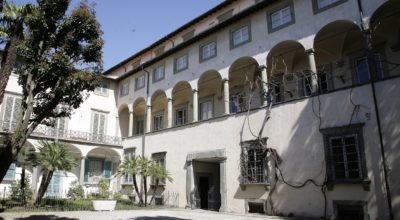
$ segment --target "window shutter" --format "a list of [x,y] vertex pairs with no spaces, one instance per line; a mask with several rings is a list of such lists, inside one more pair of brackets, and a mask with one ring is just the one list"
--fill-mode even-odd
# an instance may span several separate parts
[[89,174],[89,159],[86,158],[85,160],[84,171],[84,182],[88,182]]
[[58,125],[58,129],[61,130],[65,130],[65,123],[66,119],[64,118],[59,118],[58,121],[59,119]]
[[15,180],[15,175],[16,167],[15,163],[12,163],[7,171],[6,176],[5,174],[4,180]]
[[7,97],[5,107],[3,119],[4,123],[3,125],[3,129],[8,130],[10,129],[10,124],[11,120],[12,110],[14,98],[12,97]]
[[19,115],[21,112],[21,105],[22,99],[20,98],[14,98],[14,109],[13,113],[12,122],[15,124],[17,120]]
[[99,122],[99,114],[97,113],[93,113],[93,120],[92,133],[94,134],[98,134]]
[[109,179],[111,178],[112,162],[110,161],[104,161],[104,174],[103,172],[104,178]]
[[104,135],[105,134],[104,130],[105,132],[105,116],[106,115],[102,114],[100,115],[99,130],[98,134]]

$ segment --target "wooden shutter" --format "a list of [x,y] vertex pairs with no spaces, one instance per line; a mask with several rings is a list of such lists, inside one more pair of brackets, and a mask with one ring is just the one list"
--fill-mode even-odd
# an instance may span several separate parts
[[112,161],[109,161],[105,160],[104,163],[104,167],[103,174],[104,178],[109,179],[111,178],[112,168]]
[[89,178],[89,159],[86,158],[85,160],[84,171],[84,182],[88,182]]
[[105,123],[106,119],[105,121],[105,116],[104,114],[100,114],[99,117],[100,121],[99,122],[99,130],[98,134],[104,135],[105,133]]
[[94,134],[98,134],[99,122],[99,114],[94,112],[93,113],[93,117],[92,132]]
[[12,111],[14,99],[15,98],[7,96],[9,97],[6,98],[5,108],[3,118],[3,128],[1,129],[9,130],[10,128],[12,113]]

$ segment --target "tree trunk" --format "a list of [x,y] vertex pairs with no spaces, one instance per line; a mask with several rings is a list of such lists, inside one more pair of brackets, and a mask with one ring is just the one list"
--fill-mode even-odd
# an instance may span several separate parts
[[[7,51],[4,51],[3,60],[5,57],[4,66],[3,65],[1,69],[0,72],[0,105],[3,101],[4,96],[5,92],[5,89],[7,85],[10,76],[13,70],[17,60],[17,47],[21,41],[19,37],[13,36],[10,39]],[[7,45],[6,48],[7,50]]]
[[50,171],[46,169],[44,169],[43,173],[42,178],[38,192],[38,194],[35,202],[35,206],[39,206],[41,201],[41,200],[46,192],[49,184],[50,184],[51,179],[54,171]]
[[156,194],[156,190],[158,189],[159,181],[158,177],[157,179],[156,177],[155,180],[156,178],[155,183],[153,191],[153,194],[151,199],[149,203],[150,205],[154,199]]
[[142,205],[143,204],[143,200],[139,193],[139,189],[137,183],[136,177],[137,176],[133,175],[133,182],[135,191],[139,199],[139,205]]
[[147,176],[143,176],[144,191],[144,205],[147,206]]
[[22,168],[20,183],[20,186],[21,194],[23,205],[27,204],[26,203],[25,191],[26,187],[25,182],[25,166],[23,163]]

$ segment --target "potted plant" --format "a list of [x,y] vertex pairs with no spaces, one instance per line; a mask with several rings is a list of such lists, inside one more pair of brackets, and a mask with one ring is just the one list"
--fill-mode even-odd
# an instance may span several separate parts
[[99,188],[99,196],[98,194],[99,199],[97,200],[93,200],[93,207],[95,211],[113,211],[115,208],[116,204],[116,200],[111,200],[109,199],[111,194],[109,190],[109,185],[108,180],[104,179],[101,179],[98,184]]

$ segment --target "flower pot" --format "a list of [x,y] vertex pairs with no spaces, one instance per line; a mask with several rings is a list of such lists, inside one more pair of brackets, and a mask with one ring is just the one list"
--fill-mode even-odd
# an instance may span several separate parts
[[95,211],[113,211],[115,208],[116,204],[116,200],[93,200],[92,203],[93,203],[93,207]]

